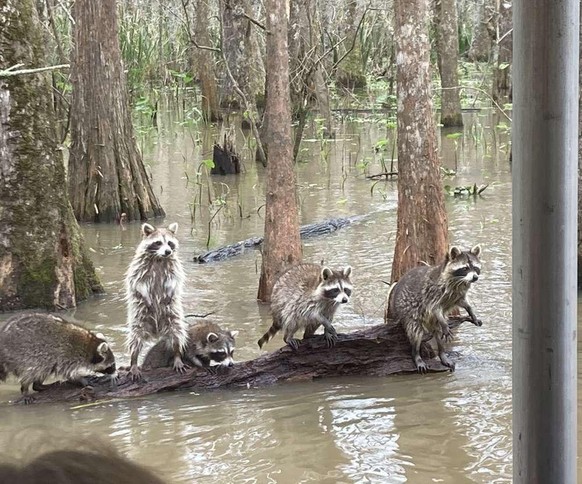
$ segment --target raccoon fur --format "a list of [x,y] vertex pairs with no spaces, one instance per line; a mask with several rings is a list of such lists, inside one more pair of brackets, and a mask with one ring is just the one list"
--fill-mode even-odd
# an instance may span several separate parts
[[293,266],[282,274],[274,284],[271,297],[271,310],[273,322],[270,328],[258,342],[259,348],[268,342],[278,331],[283,330],[283,339],[294,350],[298,349],[300,341],[294,338],[295,333],[300,329],[304,329],[303,339],[311,337],[320,326],[324,325],[324,337],[329,348],[334,346],[337,340],[337,334],[332,324],[333,318],[339,306],[349,302],[353,288],[350,277],[352,271],[350,265],[339,271],[320,265],[306,263]]
[[[190,326],[188,330],[188,340],[184,354],[185,363],[208,369],[211,373],[218,367],[231,367],[234,363],[233,357],[235,346],[235,337],[237,333],[222,329],[218,324],[211,322],[201,322]],[[143,363],[144,369],[167,367],[171,366],[173,354],[163,342],[159,342],[149,350]]]
[[138,246],[126,275],[126,296],[129,332],[127,342],[131,360],[130,374],[133,380],[140,380],[141,372],[137,364],[139,355],[145,342],[161,339],[174,354],[173,366],[176,371],[183,372],[186,368],[181,358],[187,342],[187,324],[184,319],[182,304],[182,293],[185,276],[178,254],[178,242],[176,238],[178,223],[173,223],[167,228],[156,228],[146,222],[142,227],[142,240]]
[[396,283],[389,290],[387,316],[400,323],[405,331],[412,346],[412,357],[419,373],[426,373],[427,367],[420,354],[421,343],[425,335],[434,336],[437,342],[439,358],[443,364],[454,371],[455,365],[446,355],[444,349],[444,341],[452,340],[452,334],[447,322],[447,317],[454,308],[460,307],[466,310],[474,324],[478,326],[482,324],[475,315],[466,298],[470,285],[478,280],[481,269],[479,257],[482,249],[477,245],[467,252],[456,246],[450,248],[443,263],[437,266],[422,266],[411,269]]
[[115,357],[102,335],[93,333],[83,327],[57,316],[44,313],[26,313],[10,317],[0,329],[0,381],[4,381],[11,373],[20,379],[24,403],[31,403],[34,398],[28,393],[31,383],[34,391],[42,391],[45,387],[42,383],[50,376],[62,379],[77,381],[84,385],[88,384],[83,377],[95,372],[114,375],[116,371]]

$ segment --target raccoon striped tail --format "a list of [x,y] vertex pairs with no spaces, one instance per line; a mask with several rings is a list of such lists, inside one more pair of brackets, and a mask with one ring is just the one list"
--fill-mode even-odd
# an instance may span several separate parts
[[262,336],[258,342],[259,347],[262,348],[264,344],[266,344],[269,340],[273,338],[279,330],[280,329],[274,326],[276,325],[272,325],[266,333]]

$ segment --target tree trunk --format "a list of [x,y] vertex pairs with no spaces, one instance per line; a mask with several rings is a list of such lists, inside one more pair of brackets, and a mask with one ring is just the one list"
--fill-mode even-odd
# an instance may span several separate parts
[[[144,371],[144,380],[134,383],[124,370],[120,371],[119,385],[112,387],[108,377],[92,378],[89,387],[81,388],[72,384],[52,383],[46,390],[34,394],[34,403],[68,402],[72,403],[135,397],[176,390],[200,391],[221,388],[258,388],[286,382],[308,381],[343,376],[371,376],[382,377],[402,373],[418,373],[410,355],[410,344],[401,327],[390,320],[388,324],[382,324],[347,334],[338,334],[338,343],[332,348],[328,348],[320,335],[301,344],[297,352],[287,346],[253,360],[237,363],[231,368],[212,374],[200,368],[192,369],[183,374],[176,373],[172,368],[166,368]],[[424,343],[420,351],[428,366],[428,372],[443,372],[451,370],[441,364],[430,345]],[[450,318],[449,325],[453,330],[469,318]]]
[[494,47],[494,66],[492,96],[495,101],[502,102],[507,98],[511,101],[512,93],[511,71],[512,57],[512,9],[511,0],[498,0],[497,21],[497,35]]
[[[255,31],[258,27],[251,22],[245,15],[253,16],[250,0],[224,0],[222,13],[223,21],[223,46],[226,59],[235,80],[254,112],[247,115],[255,117],[253,121],[257,122],[256,115],[257,98],[263,95],[265,91],[265,71],[259,49]],[[225,79],[224,100],[229,105],[234,104],[240,107],[240,101],[235,94],[231,79]]]
[[165,214],[153,191],[139,152],[134,134],[119,47],[116,6],[115,0],[78,0],[73,4],[74,30],[74,45],[71,71],[73,88],[71,128],[71,146],[68,173],[69,193],[74,212],[79,221],[108,222],[119,220],[124,212],[126,220],[143,220]]
[[[205,121],[210,122],[218,121],[223,118],[220,112],[216,80],[214,70],[214,57],[211,51],[194,47],[196,54],[197,66],[202,98],[202,114]],[[196,24],[195,28],[196,44],[203,46],[211,46],[209,31],[209,26],[210,18],[208,4],[209,0],[197,0],[196,7]]]
[[355,0],[345,0],[343,7],[344,11],[343,24],[345,28],[343,35],[347,39],[338,48],[341,61],[338,66],[336,76],[337,83],[348,89],[362,88],[366,86],[366,79],[362,61],[361,44],[359,39],[358,24],[362,16],[357,12],[358,2]]
[[320,116],[325,119],[325,127],[324,138],[332,137],[332,120],[328,88],[325,82],[323,73],[321,43],[321,29],[317,7],[317,3],[313,0],[291,0],[290,11],[290,25],[288,34],[290,67],[291,73],[291,97],[293,118],[298,121],[295,131],[295,138],[293,152],[293,158],[295,162],[299,151],[302,137],[308,114],[310,101],[315,98]]
[[470,61],[488,62],[491,58],[493,45],[496,37],[496,5],[495,7],[496,0],[483,0],[481,4],[478,6],[474,32],[468,55]]
[[288,266],[300,262],[302,253],[299,231],[299,224],[292,150],[289,74],[288,41],[287,35],[288,23],[288,1],[266,0],[268,40],[267,44],[268,91],[266,113],[268,130],[267,135],[268,157],[266,187],[266,207],[263,252],[261,273],[257,299],[269,303],[273,284],[277,274]]
[[407,271],[422,262],[432,265],[443,259],[447,249],[447,223],[437,147],[435,125],[432,108],[429,69],[428,0],[395,0],[395,32],[397,55],[397,81],[398,189],[397,232],[391,279],[395,282]]
[[[582,90],[580,90],[579,95],[579,140],[578,163],[578,273],[578,286],[582,288],[582,168]],[[579,44],[581,48],[579,50],[580,69],[579,70],[579,85],[582,86],[582,8],[580,11],[580,33]]]
[[463,126],[463,122],[461,109],[457,62],[459,53],[458,29],[456,0],[437,0],[436,6],[437,15],[438,48],[439,64],[439,68],[441,79],[442,94],[441,97],[441,123],[445,127],[459,127]]
[[[62,152],[56,142],[55,117],[51,102],[50,73],[0,77],[0,311],[37,307],[52,308],[70,308],[93,292],[102,290],[68,201]],[[21,63],[27,68],[45,66],[44,43],[33,0],[0,0],[0,11],[3,17],[0,32],[0,71]]]

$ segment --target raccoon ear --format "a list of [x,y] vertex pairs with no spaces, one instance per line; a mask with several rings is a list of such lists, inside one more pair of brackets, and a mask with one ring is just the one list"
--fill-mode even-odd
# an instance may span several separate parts
[[142,233],[144,236],[148,236],[155,231],[155,227],[147,223],[143,223],[141,228],[142,232]]
[[212,332],[209,332],[207,336],[207,340],[209,343],[213,343],[217,341],[219,339],[217,334]]
[[235,330],[231,331],[226,332],[233,338],[235,338],[239,333],[239,331],[238,330]]
[[178,228],[178,223],[173,223],[168,226],[168,230],[174,235],[176,235]]
[[480,255],[481,251],[481,247],[478,243],[478,245],[475,245],[472,249],[471,247],[470,253],[476,256],[477,257]]
[[321,278],[324,280],[326,280],[333,275],[333,271],[329,268],[324,266],[321,272]]
[[343,270],[343,275],[347,277],[349,277],[351,274],[352,270],[351,266],[347,265]]
[[462,249],[457,246],[451,246],[448,254],[450,260],[454,260],[455,259],[462,253]]
[[103,340],[105,340],[105,338],[103,334],[99,332],[100,333],[96,333],[95,336],[100,339]]
[[105,342],[103,342],[99,344],[97,348],[97,352],[104,357],[109,350],[109,345]]

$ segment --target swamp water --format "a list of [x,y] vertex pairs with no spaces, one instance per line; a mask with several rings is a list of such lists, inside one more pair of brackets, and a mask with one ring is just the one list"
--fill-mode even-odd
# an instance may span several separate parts
[[[68,428],[78,435],[97,434],[109,440],[135,461],[153,467],[173,482],[221,483],[370,482],[386,483],[475,482],[511,482],[511,179],[506,131],[495,127],[500,119],[485,112],[466,114],[464,137],[441,135],[443,166],[457,170],[456,177],[445,177],[445,185],[490,184],[479,199],[447,197],[451,242],[467,247],[482,243],[483,275],[471,292],[474,310],[485,324],[480,328],[464,323],[451,348],[462,353],[454,373],[370,378],[360,377],[331,379],[309,383],[289,383],[267,388],[174,393],[71,409],[71,405],[0,407],[0,449],[10,448],[11,439],[23,428],[42,426],[51,434]],[[245,173],[238,177],[200,177],[201,186],[196,184],[200,162],[211,157],[212,132],[198,137],[196,129],[171,125],[143,144],[144,160],[151,165],[154,187],[168,216],[165,223],[179,221],[180,252],[187,274],[184,303],[187,313],[217,312],[210,318],[227,328],[239,330],[235,359],[253,359],[261,353],[256,342],[270,324],[268,309],[256,303],[260,256],[253,250],[223,262],[200,265],[192,261],[193,256],[205,252],[208,239],[213,248],[263,233],[264,168],[254,163],[242,142],[239,147],[245,161]],[[382,281],[389,280],[396,227],[397,182],[374,182],[364,176],[381,172],[380,157],[391,156],[391,140],[386,153],[373,153],[376,142],[387,137],[385,124],[360,119],[339,121],[336,140],[324,142],[315,138],[304,141],[297,171],[302,225],[334,217],[368,214],[364,220],[330,235],[304,241],[304,259],[336,266],[352,265],[355,290],[350,304],[340,310],[335,324],[339,333],[381,324],[386,286]],[[72,317],[106,334],[121,364],[129,360],[123,346],[126,329],[123,296],[123,275],[141,235],[138,223],[125,226],[89,225],[82,227],[107,293],[69,312]],[[14,380],[0,387],[0,402],[18,397],[18,386]],[[283,344],[279,334],[266,348],[270,352]]]

